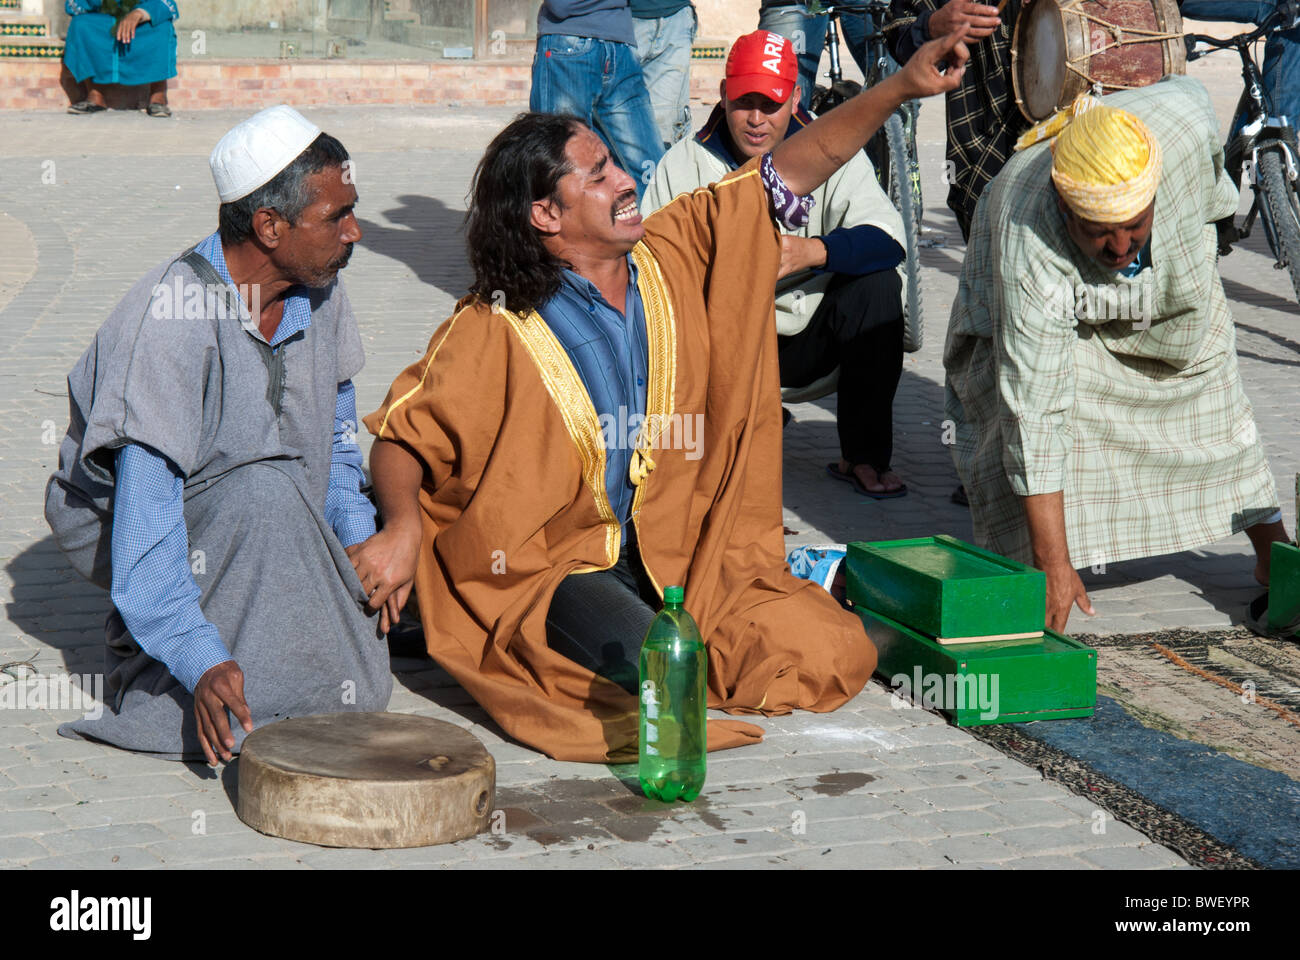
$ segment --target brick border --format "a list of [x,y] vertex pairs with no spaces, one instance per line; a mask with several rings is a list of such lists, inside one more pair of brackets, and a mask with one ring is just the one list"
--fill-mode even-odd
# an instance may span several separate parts
[[[283,102],[306,106],[372,104],[463,106],[502,106],[526,108],[531,81],[531,61],[456,62],[303,60],[273,61],[251,60],[180,61],[177,76],[169,86],[169,103],[176,109],[257,109]],[[59,61],[0,59],[0,110],[63,110],[72,100],[76,86]],[[715,101],[723,63],[692,62],[692,94],[709,103]],[[109,105],[116,109],[138,109],[147,99],[147,87],[108,87],[106,92]]]

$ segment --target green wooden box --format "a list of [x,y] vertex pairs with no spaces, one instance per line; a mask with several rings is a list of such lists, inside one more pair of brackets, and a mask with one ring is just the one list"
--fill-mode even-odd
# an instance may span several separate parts
[[[1276,542],[1271,545],[1270,562],[1270,581],[1268,607],[1268,627],[1272,630],[1280,630],[1300,618],[1300,548],[1291,544]],[[1300,636],[1300,627],[1293,633]]]
[[856,542],[848,544],[847,589],[850,601],[947,643],[973,637],[1040,634],[1045,627],[1046,585],[1043,572],[948,536],[868,543]]
[[1072,639],[1049,630],[1038,640],[999,641],[947,647],[881,614],[859,607],[855,608],[878,651],[877,675],[901,695],[909,692],[918,705],[942,710],[959,727],[1015,722],[1093,716],[1096,702],[1097,651]]

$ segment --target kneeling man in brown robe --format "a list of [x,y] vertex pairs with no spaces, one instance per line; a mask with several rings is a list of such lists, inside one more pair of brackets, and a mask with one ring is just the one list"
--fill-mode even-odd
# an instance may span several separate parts
[[[631,176],[616,167],[598,136],[572,117],[524,113],[493,140],[478,168],[466,230],[475,286],[432,336],[425,356],[398,375],[382,407],[364,420],[376,438],[370,459],[384,527],[354,558],[363,585],[388,626],[416,586],[429,653],[471,693],[509,735],[558,759],[603,763],[636,756],[636,654],[666,585],[680,583],[709,650],[708,706],[743,715],[833,710],[859,692],[874,669],[876,654],[859,621],[816,585],[793,577],[784,562],[780,388],[772,297],[782,257],[778,224],[808,217],[807,195],[850,159],[902,101],[947,91],[958,83],[968,54],[958,33],[928,44],[900,71],[713,185],[679,197],[642,221]],[[737,720],[710,723],[711,748],[755,742],[762,730]]]

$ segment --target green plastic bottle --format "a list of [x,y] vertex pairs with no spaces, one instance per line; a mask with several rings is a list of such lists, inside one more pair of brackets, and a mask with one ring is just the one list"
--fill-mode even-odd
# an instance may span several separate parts
[[707,656],[697,625],[684,606],[684,592],[681,586],[667,586],[664,591],[665,606],[652,622],[642,646],[639,661],[640,696],[639,747],[639,779],[645,796],[665,802],[695,800],[704,785],[706,773],[706,696]]

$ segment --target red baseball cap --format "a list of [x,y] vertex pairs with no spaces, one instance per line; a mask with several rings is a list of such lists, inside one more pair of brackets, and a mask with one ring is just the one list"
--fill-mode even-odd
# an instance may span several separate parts
[[784,103],[792,94],[798,75],[798,66],[792,42],[781,35],[767,31],[759,30],[740,37],[733,45],[728,55],[725,74],[727,99],[734,100],[753,92],[758,92],[780,103]]

